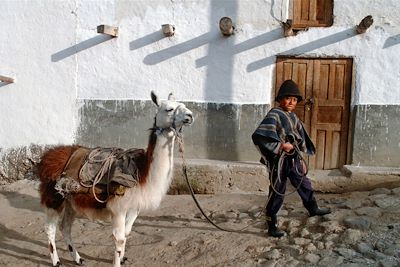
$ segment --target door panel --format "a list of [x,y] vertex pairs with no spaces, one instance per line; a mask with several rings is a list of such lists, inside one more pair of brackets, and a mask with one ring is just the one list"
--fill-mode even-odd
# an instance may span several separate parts
[[[276,77],[276,85],[275,90],[277,95],[280,86],[285,80],[292,79],[298,84],[302,97],[304,100],[312,96],[313,63],[308,60],[303,60],[299,59],[294,62],[292,61],[288,61],[284,58],[277,58],[277,74],[280,73]],[[311,123],[311,112],[305,108],[305,101],[301,101],[296,107],[295,111],[299,118],[304,122],[306,130],[310,131],[309,127]]]
[[349,109],[352,68],[352,59],[287,58],[278,56],[276,70],[276,84],[275,88],[276,94],[284,80],[291,79],[295,81],[299,86],[303,99],[296,108],[295,112],[304,123],[305,127],[316,147],[316,155],[309,158],[309,165],[310,169],[327,169],[338,168],[346,164],[346,153],[348,138]]
[[333,0],[293,0],[293,28],[320,27],[324,27],[331,26],[333,22]]

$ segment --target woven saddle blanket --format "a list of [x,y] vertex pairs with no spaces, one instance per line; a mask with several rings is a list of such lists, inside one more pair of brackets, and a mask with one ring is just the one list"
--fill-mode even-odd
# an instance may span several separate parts
[[[101,188],[109,188],[110,184],[116,184],[130,188],[136,186],[139,181],[139,166],[144,166],[146,159],[145,150],[135,148],[126,150],[119,148],[97,148],[91,149],[83,147],[80,147],[72,154],[63,172],[62,178],[72,179],[80,183],[81,186],[88,187],[95,186]],[[72,192],[76,190],[68,190]]]

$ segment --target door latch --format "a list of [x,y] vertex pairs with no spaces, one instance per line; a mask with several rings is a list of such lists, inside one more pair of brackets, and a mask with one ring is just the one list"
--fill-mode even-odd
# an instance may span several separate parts
[[315,100],[313,96],[312,96],[308,98],[307,98],[305,102],[306,110],[309,111],[311,110],[311,106],[314,104]]

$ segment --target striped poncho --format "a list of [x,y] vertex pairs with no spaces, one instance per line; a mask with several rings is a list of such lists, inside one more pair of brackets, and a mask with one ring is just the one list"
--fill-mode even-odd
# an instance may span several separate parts
[[270,110],[259,126],[252,135],[264,137],[265,142],[270,143],[266,147],[268,151],[268,155],[263,155],[268,158],[272,156],[280,153],[280,144],[287,142],[292,142],[291,137],[293,138],[299,149],[301,151],[312,156],[315,152],[315,148],[302,123],[294,112],[287,112],[278,107]]

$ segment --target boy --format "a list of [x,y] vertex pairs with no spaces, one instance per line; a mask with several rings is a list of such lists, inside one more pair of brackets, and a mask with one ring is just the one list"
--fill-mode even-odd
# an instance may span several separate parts
[[319,208],[317,204],[311,184],[304,171],[300,151],[310,155],[315,154],[315,148],[297,115],[293,112],[296,107],[297,103],[301,101],[302,97],[296,83],[291,80],[286,80],[281,86],[275,100],[279,103],[279,107],[271,109],[261,123],[252,136],[253,141],[259,150],[262,156],[261,160],[269,169],[270,173],[269,200],[267,204],[266,211],[268,230],[269,235],[276,237],[281,237],[287,234],[283,231],[279,230],[277,226],[277,213],[281,207],[284,199],[286,188],[286,180],[288,178],[297,191],[301,198],[304,206],[308,211],[310,216],[321,216],[331,212],[329,208]]

